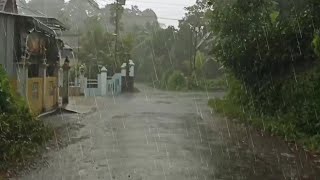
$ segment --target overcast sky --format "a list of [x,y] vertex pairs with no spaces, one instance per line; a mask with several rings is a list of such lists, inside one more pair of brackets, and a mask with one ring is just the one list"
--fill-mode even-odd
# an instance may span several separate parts
[[[132,5],[136,5],[138,6],[140,10],[149,9],[147,8],[153,9],[159,18],[159,22],[164,24],[168,26],[168,25],[172,25],[177,26],[178,24],[178,20],[176,19],[181,19],[184,15],[185,12],[184,7],[189,6],[195,4],[196,0],[127,0],[126,7],[131,7]],[[115,1],[111,0],[97,0],[97,1],[100,5],[104,5],[107,3],[111,3]]]
[[[150,9],[154,10],[158,17],[159,22],[164,24],[168,26],[168,25],[172,25],[177,26],[178,24],[178,19],[180,19],[184,16],[185,12],[184,7],[190,6],[194,4],[195,4],[196,0],[126,0],[126,7],[130,8],[133,4],[138,6],[140,10]],[[109,4],[115,2],[115,0],[96,0],[102,8],[105,4]],[[67,2],[70,0],[64,0]],[[31,0],[26,0],[27,2]]]

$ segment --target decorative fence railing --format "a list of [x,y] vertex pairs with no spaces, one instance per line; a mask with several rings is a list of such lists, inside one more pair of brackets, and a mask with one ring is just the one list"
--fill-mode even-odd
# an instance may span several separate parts
[[121,83],[122,78],[121,73],[117,73],[112,76],[107,76],[107,72],[106,68],[102,68],[100,74],[98,74],[98,78],[96,79],[88,79],[81,75],[80,80],[80,91],[86,96],[98,96],[119,95],[121,92]]

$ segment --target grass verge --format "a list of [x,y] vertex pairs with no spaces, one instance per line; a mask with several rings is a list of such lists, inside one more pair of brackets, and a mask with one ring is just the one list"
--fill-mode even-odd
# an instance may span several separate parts
[[302,145],[305,150],[310,151],[314,153],[320,153],[320,135],[311,136],[304,133],[299,130],[289,119],[294,118],[293,115],[287,114],[275,117],[266,116],[262,116],[252,112],[244,110],[245,108],[227,99],[212,99],[208,101],[208,105],[214,109],[214,111],[225,116],[230,119],[235,119],[241,122],[251,125],[256,128],[260,129],[271,134],[271,135],[280,136],[284,138],[288,142],[295,142],[300,145]]

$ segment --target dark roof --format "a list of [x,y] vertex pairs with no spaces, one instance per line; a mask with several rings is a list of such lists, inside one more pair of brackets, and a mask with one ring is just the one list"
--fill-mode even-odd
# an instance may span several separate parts
[[36,16],[38,17],[33,17],[36,19],[40,21],[48,26],[54,30],[67,30],[67,28],[63,23],[58,20],[54,18],[48,17]]
[[58,20],[54,18],[41,16],[34,16],[18,14],[5,12],[4,11],[0,11],[0,15],[7,15],[25,19],[31,22],[35,25],[48,33],[53,34],[51,35],[56,35],[55,30],[61,30],[63,31],[67,29],[67,28],[63,23]]
[[4,11],[4,10],[7,0],[0,0],[0,11]]

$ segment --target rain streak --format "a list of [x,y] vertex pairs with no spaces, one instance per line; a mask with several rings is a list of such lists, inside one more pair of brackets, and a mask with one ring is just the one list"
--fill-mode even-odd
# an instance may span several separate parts
[[118,180],[314,180],[320,180],[320,65],[320,2],[316,0],[175,0],[0,0],[0,180],[93,180],[97,179]]

